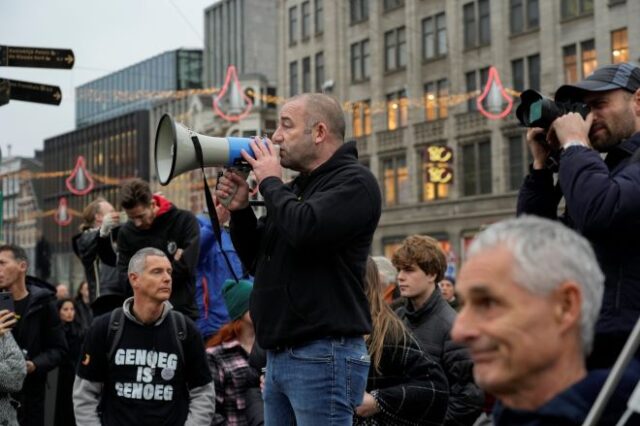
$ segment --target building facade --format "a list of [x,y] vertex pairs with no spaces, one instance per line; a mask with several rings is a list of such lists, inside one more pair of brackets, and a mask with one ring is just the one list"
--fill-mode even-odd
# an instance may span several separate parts
[[204,81],[207,87],[220,87],[224,84],[228,67],[233,64],[240,75],[259,73],[265,77],[270,85],[274,85],[277,80],[277,36],[278,32],[277,23],[277,0],[221,0],[208,7],[204,13],[205,40],[204,65]]
[[80,86],[76,88],[76,124],[78,128],[110,119],[137,110],[149,109],[155,100],[167,97],[174,97],[176,91],[202,88],[203,56],[202,49],[178,49],[160,54]]
[[[71,247],[71,238],[77,233],[82,222],[81,214],[86,205],[97,197],[102,197],[117,207],[119,185],[126,179],[136,177],[148,180],[150,176],[149,152],[150,130],[149,111],[136,111],[51,138],[45,140],[43,156],[44,170],[44,203],[43,235],[50,245],[53,253],[52,266],[54,280],[75,285],[82,279],[84,272]],[[79,167],[79,157],[84,158],[84,167]]]
[[343,103],[348,124],[348,138],[357,140],[361,160],[375,173],[383,194],[383,214],[374,239],[373,253],[389,255],[405,236],[416,233],[436,236],[454,261],[460,261],[470,240],[483,226],[515,214],[517,191],[528,170],[529,157],[523,130],[509,109],[510,101],[517,105],[519,92],[531,87],[550,97],[560,85],[582,79],[600,65],[613,62],[638,62],[640,55],[640,2],[628,0],[428,0],[347,0],[339,2],[316,0],[279,0],[279,65],[278,83],[284,96],[313,91],[329,92]]

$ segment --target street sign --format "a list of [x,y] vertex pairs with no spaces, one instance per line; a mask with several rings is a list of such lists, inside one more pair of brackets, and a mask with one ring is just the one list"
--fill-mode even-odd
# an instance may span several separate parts
[[10,88],[9,81],[5,79],[0,79],[0,106],[1,106],[8,103],[10,98]]
[[10,99],[31,102],[42,103],[54,105],[58,105],[61,103],[62,95],[60,88],[57,86],[53,86],[37,83],[14,80],[4,80],[9,82],[9,95]]
[[72,50],[68,49],[60,49],[12,46],[0,46],[0,66],[25,67],[71,69],[76,61]]

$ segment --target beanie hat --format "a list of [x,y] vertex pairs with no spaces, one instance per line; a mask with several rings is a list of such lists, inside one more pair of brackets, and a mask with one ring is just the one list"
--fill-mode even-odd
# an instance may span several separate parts
[[244,315],[249,309],[249,301],[253,286],[253,282],[246,280],[240,280],[237,282],[232,279],[228,279],[223,283],[222,292],[223,296],[229,315],[231,321],[235,321]]

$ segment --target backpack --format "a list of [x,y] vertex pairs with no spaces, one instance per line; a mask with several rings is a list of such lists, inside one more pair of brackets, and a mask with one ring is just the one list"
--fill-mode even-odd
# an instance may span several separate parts
[[[110,363],[117,349],[122,336],[125,322],[124,308],[120,307],[115,309],[111,312],[107,337],[107,343],[109,350],[107,354]],[[180,359],[185,362],[183,345],[187,335],[185,318],[183,314],[174,310],[168,312],[167,318],[171,323],[171,327],[176,341]]]

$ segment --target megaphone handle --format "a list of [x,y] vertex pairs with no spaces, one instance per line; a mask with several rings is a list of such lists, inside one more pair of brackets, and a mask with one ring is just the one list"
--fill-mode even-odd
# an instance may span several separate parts
[[[232,200],[235,196],[237,192],[238,188],[237,185],[233,190],[231,194],[230,194],[226,197],[219,197],[219,200],[222,205],[227,208]],[[237,173],[241,175],[245,180],[248,178],[249,172],[250,171],[245,168],[234,168],[236,167],[230,169]]]

